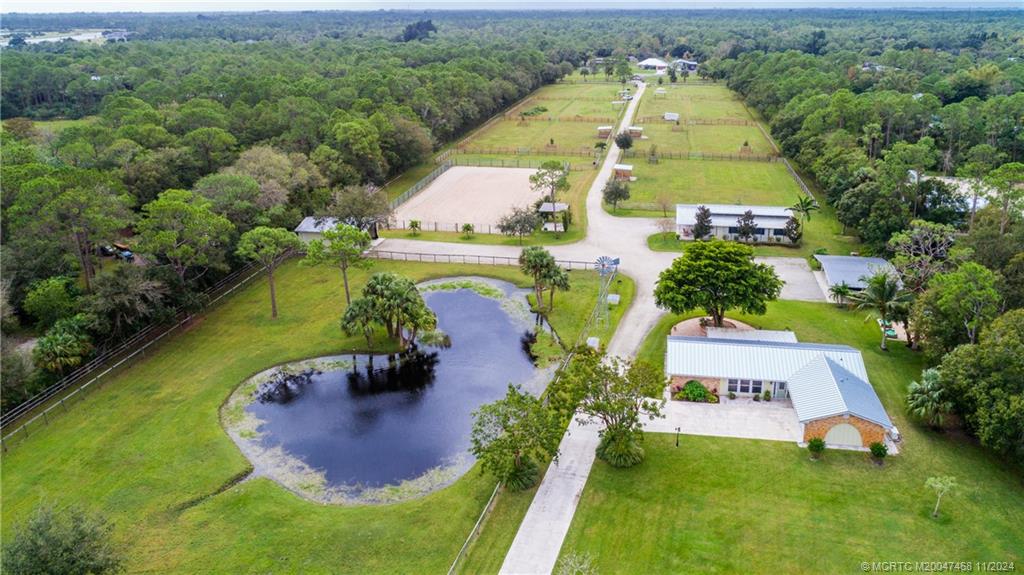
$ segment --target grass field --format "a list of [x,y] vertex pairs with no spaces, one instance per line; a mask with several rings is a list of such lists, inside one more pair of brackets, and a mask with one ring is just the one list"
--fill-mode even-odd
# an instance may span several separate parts
[[[660,116],[667,112],[677,112],[684,119],[750,119],[749,115],[737,96],[723,85],[683,85],[679,84],[672,86],[667,84],[662,86],[653,85],[649,86],[638,109],[637,117]],[[667,91],[663,97],[655,93],[659,86]]]
[[78,119],[68,119],[52,120],[34,121],[34,126],[39,132],[44,133],[55,134],[67,128],[72,127],[84,126],[93,123],[97,120],[97,116],[88,116]]
[[596,137],[598,124],[594,123],[551,120],[539,120],[523,122],[513,119],[497,121],[465,143],[469,150],[486,150],[495,149],[508,150],[508,154],[514,154],[517,148],[529,148],[535,150],[545,150],[553,141],[558,150],[566,150],[574,152],[593,152],[594,144],[602,140]]
[[[475,469],[451,486],[419,500],[389,506],[335,507],[306,502],[267,479],[253,479],[218,492],[246,473],[250,466],[220,426],[217,409],[238,383],[254,373],[283,362],[362,348],[361,339],[342,337],[336,322],[344,303],[337,269],[304,267],[290,261],[277,272],[280,318],[270,321],[266,282],[257,281],[154,350],[144,359],[118,374],[3,456],[2,523],[4,536],[41,501],[103,511],[116,523],[115,539],[129,550],[129,572],[152,571],[194,573],[301,572],[305,573],[444,572],[454,557],[495,485]],[[573,291],[558,295],[550,321],[564,340],[574,341],[598,294],[592,272],[573,272]],[[456,275],[489,275],[524,285],[526,280],[515,268],[505,267],[378,262],[372,271],[394,270],[419,280]],[[370,272],[354,271],[352,291],[358,291]],[[622,289],[624,303],[632,293],[631,283]]]
[[[782,206],[792,205],[802,193],[782,163],[742,161],[684,160],[662,160],[657,164],[648,164],[644,158],[631,159],[637,181],[630,183],[630,199],[620,204],[620,208],[616,215],[662,217],[662,212],[655,202],[659,195],[664,194],[671,197],[672,203],[707,203]],[[669,214],[674,217],[674,207]]]
[[[902,406],[907,383],[920,375],[921,357],[898,344],[887,354],[877,349],[877,329],[858,312],[842,311],[825,303],[775,302],[766,316],[733,316],[763,329],[794,329],[801,341],[843,343],[861,348],[874,387],[905,438],[901,453],[878,468],[862,453],[828,451],[821,462],[811,463],[805,451],[790,443],[689,436],[682,436],[677,449],[672,435],[648,434],[644,443],[648,459],[635,469],[616,470],[598,461],[592,471],[562,552],[591,553],[600,573],[824,573],[858,572],[861,561],[972,560],[1023,561],[1024,545],[1019,527],[1024,524],[1024,494],[1017,474],[971,441],[955,433],[937,434],[907,420]],[[929,518],[935,495],[923,485],[928,476],[955,475],[962,489],[944,500],[940,519]],[[682,316],[667,316],[651,333],[639,355],[661,366],[668,329]]]
[[740,154],[746,142],[752,155],[769,155],[775,150],[756,126],[716,125],[684,125],[677,127],[671,123],[643,123],[645,139],[634,141],[634,148],[641,155],[653,145],[663,152],[689,153],[696,152],[711,154]]

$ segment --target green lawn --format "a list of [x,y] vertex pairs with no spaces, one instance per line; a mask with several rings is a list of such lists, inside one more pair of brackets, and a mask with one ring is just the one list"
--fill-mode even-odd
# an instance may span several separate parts
[[643,123],[645,139],[634,141],[634,148],[638,154],[644,154],[654,145],[660,152],[687,153],[722,154],[740,155],[745,143],[749,145],[750,153],[754,155],[770,155],[773,151],[772,146],[756,126],[718,125],[678,125],[668,122]]
[[55,134],[67,128],[72,127],[86,126],[95,122],[99,118],[96,116],[88,116],[78,119],[71,119],[49,120],[34,121],[34,125],[37,130],[44,133]]
[[[678,84],[672,85],[667,83],[660,86],[653,84],[648,86],[637,112],[638,117],[653,116],[661,116],[666,112],[679,113],[682,119],[751,119],[737,95],[723,85],[707,84]],[[657,88],[665,88],[666,94],[662,96],[656,94]]]
[[[254,479],[215,493],[248,471],[250,465],[219,425],[217,409],[238,383],[258,371],[279,363],[362,348],[361,339],[342,337],[336,323],[344,303],[338,271],[329,267],[309,268],[292,261],[277,272],[280,318],[270,321],[265,279],[244,289],[120,373],[4,455],[2,483],[2,524],[4,537],[42,501],[103,511],[115,521],[115,538],[129,549],[129,572],[301,572],[306,573],[443,572],[456,555],[495,484],[475,469],[451,486],[420,500],[387,506],[339,507],[308,503],[266,479]],[[556,309],[550,320],[564,340],[573,341],[597,297],[593,272],[572,273],[573,292],[556,296]],[[512,267],[377,262],[372,271],[394,270],[419,280],[455,275],[488,275],[525,285],[526,279]],[[370,272],[354,271],[352,291],[358,291]],[[633,290],[621,287],[626,303]]]
[[593,123],[551,120],[538,120],[523,122],[514,119],[497,121],[467,141],[465,146],[470,150],[508,150],[502,154],[515,154],[518,148],[527,148],[535,150],[546,150],[552,140],[559,151],[592,152],[595,143],[601,141],[597,136],[598,123]]
[[[699,204],[704,203],[790,206],[800,197],[801,191],[782,163],[741,161],[693,160],[662,160],[657,164],[648,164],[645,158],[634,158],[626,161],[632,162],[637,181],[630,183],[630,199],[620,204],[620,208],[616,215],[662,217],[662,213],[655,201],[661,193],[671,197],[672,203],[684,203]],[[674,207],[669,214],[674,218]]]
[[[969,560],[1023,561],[1024,549],[1020,526],[1024,524],[1024,497],[1018,473],[956,433],[936,434],[908,420],[902,407],[907,383],[921,373],[922,357],[897,344],[888,354],[877,349],[877,328],[859,312],[842,311],[825,303],[775,302],[766,316],[733,316],[761,328],[795,330],[801,341],[849,344],[862,349],[872,383],[894,421],[904,434],[903,453],[890,459],[880,469],[861,453],[828,451],[820,463],[810,462],[805,451],[790,443],[689,436],[682,436],[677,449],[672,435],[648,434],[644,443],[648,459],[635,469],[616,470],[599,461],[592,471],[562,552],[591,553],[601,573],[824,573],[860,572],[860,561]],[[933,475],[955,475],[963,489],[946,499],[939,521],[928,517],[935,498],[923,483]],[[662,365],[666,332],[682,316],[670,316],[661,321],[644,344],[639,356]]]

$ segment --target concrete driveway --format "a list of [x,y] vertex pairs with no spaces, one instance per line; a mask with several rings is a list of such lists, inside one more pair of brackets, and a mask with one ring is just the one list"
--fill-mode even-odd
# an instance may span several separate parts
[[652,432],[675,433],[677,426],[683,434],[798,442],[802,439],[796,413],[789,401],[754,402],[748,399],[729,400],[724,397],[719,405],[668,400],[664,411],[666,418],[645,422],[644,430]]
[[820,302],[826,300],[825,296],[809,265],[805,259],[790,257],[760,257],[755,259],[761,263],[769,264],[774,268],[776,273],[785,283],[779,299],[789,300],[812,301]]

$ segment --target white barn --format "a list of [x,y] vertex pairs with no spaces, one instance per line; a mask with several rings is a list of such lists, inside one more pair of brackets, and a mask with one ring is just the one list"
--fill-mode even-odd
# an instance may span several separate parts
[[[756,227],[755,234],[748,241],[763,243],[792,243],[784,231],[787,222],[793,214],[791,209],[785,207],[708,204],[703,204],[711,213],[711,236],[727,240],[738,240],[738,219],[748,210],[754,214]],[[693,229],[696,222],[696,213],[700,205],[694,204],[677,204],[676,209],[676,217],[677,237],[682,240],[694,240]]]

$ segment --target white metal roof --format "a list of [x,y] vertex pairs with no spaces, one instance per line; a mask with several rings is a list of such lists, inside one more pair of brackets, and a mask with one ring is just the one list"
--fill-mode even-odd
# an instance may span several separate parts
[[867,278],[879,272],[895,274],[895,270],[891,264],[884,259],[875,257],[847,256],[839,256],[815,254],[815,259],[820,262],[828,285],[832,286],[844,283],[854,289],[864,289],[866,285],[862,278]]
[[337,224],[337,220],[334,218],[318,218],[311,216],[304,218],[294,230],[297,233],[319,233],[329,229],[333,229]]
[[644,128],[640,126],[629,126],[628,129],[630,131],[643,131]]
[[632,170],[633,166],[629,164],[615,164],[612,169],[619,170]]
[[668,64],[663,60],[656,58],[648,58],[637,63],[639,67],[666,67]]
[[[754,213],[755,222],[758,227],[783,228],[793,212],[789,208],[770,206],[754,206],[736,205],[704,204],[711,211],[712,226],[731,226],[736,224],[736,220],[748,210]],[[696,212],[699,205],[693,204],[676,204],[676,225],[695,225]]]
[[850,414],[881,425],[886,428],[892,428],[892,423],[870,384],[831,358],[820,353],[789,378],[787,383],[790,396],[799,421],[804,422],[831,416]]
[[598,126],[597,129],[599,131],[612,130],[613,128],[613,126]]
[[679,113],[669,112],[665,112],[663,116],[663,119],[667,121],[675,121],[679,119]]
[[568,209],[568,204],[559,202],[552,203],[550,202],[544,202],[540,205],[539,210],[541,212],[548,213],[559,212],[564,211]]
[[721,328],[712,326],[706,328],[706,332],[707,338],[755,341],[768,341],[796,343],[798,341],[795,335],[792,331],[777,330],[744,330],[732,328]]
[[666,372],[673,375],[684,375],[708,377],[758,379],[776,381],[786,381],[818,355],[824,355],[834,360],[857,376],[867,381],[867,374],[860,352],[850,346],[808,343],[754,341],[700,337],[669,336],[666,353]]

